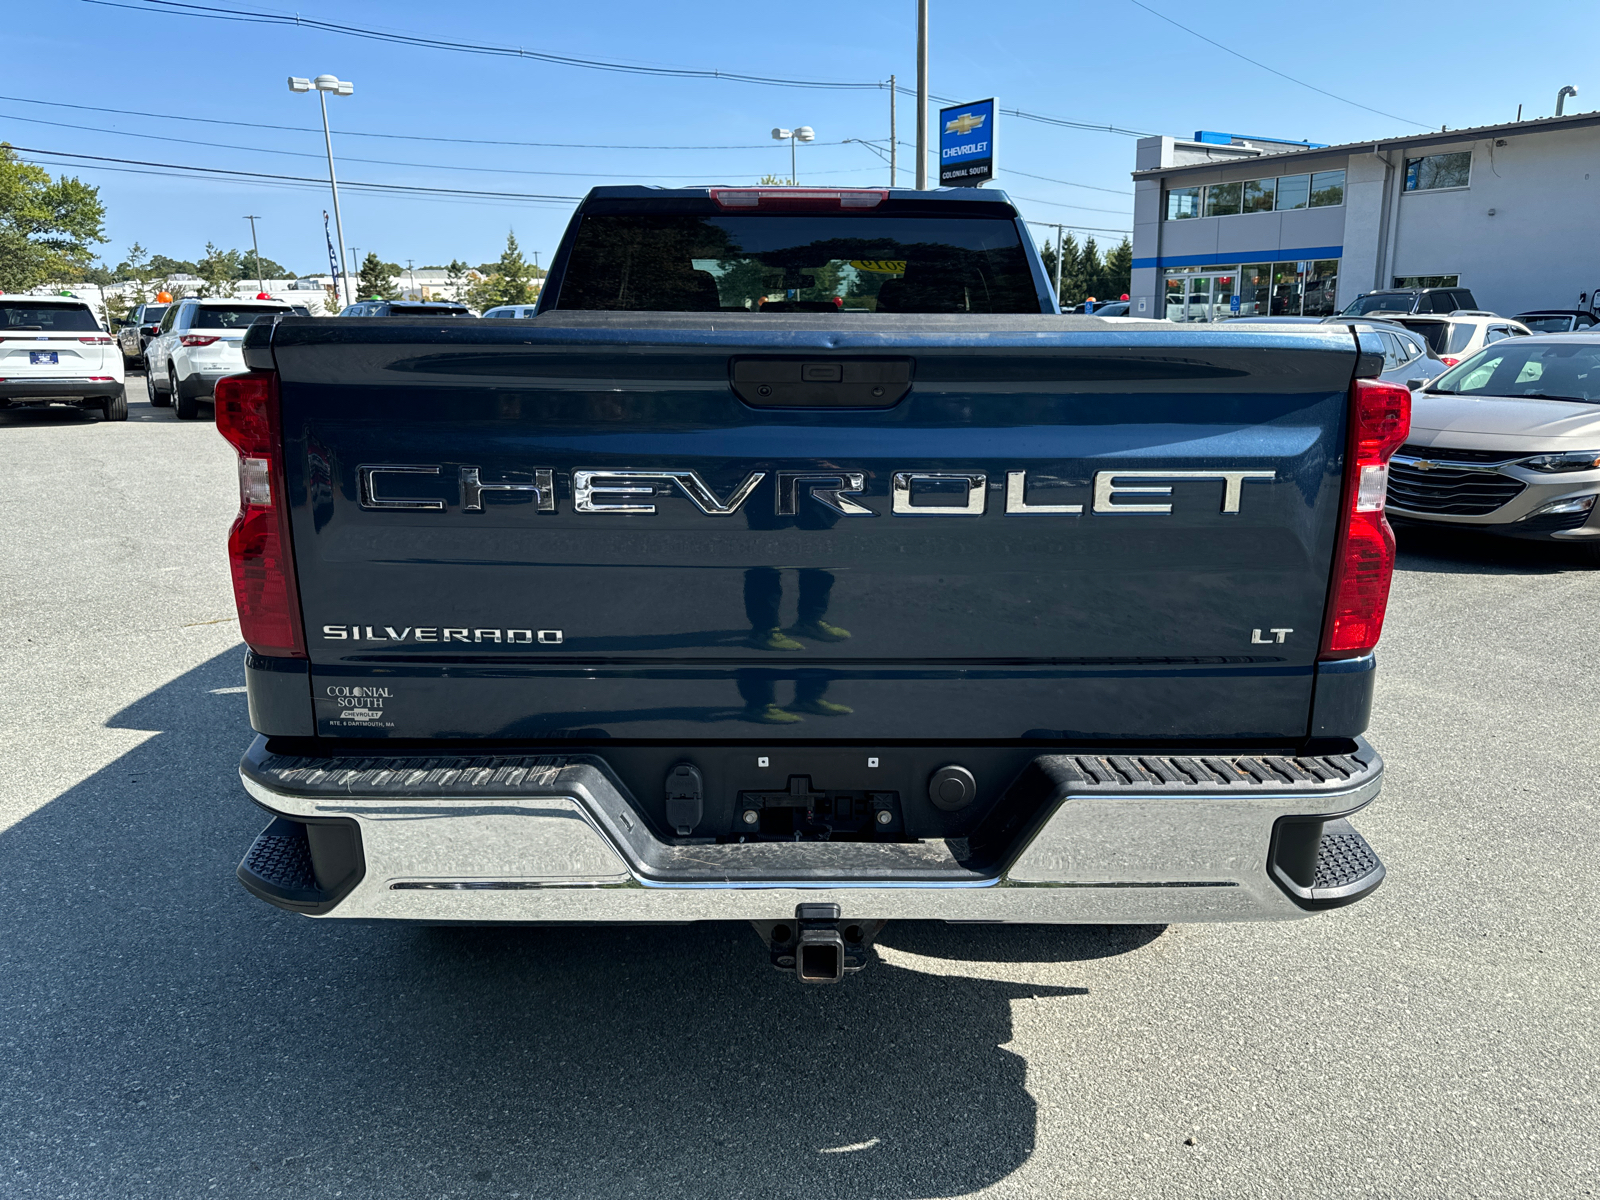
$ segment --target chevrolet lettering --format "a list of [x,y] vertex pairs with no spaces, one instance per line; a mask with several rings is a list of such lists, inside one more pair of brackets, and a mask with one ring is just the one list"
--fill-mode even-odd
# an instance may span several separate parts
[[[479,466],[459,467],[459,490],[455,499],[379,497],[377,490],[382,476],[444,476],[444,466],[399,464],[358,467],[360,507],[380,511],[447,511],[452,505],[468,512],[485,512],[485,497],[532,501],[535,513],[558,513],[557,480],[562,480],[575,513],[647,515],[656,513],[655,499],[680,492],[705,516],[736,515],[768,473],[751,470],[723,500],[694,469],[577,469],[567,473],[541,466],[501,482],[484,482]],[[1174,481],[1214,481],[1222,483],[1220,513],[1240,514],[1245,482],[1270,482],[1277,476],[1274,470],[1115,469],[1093,472],[1091,512],[1109,514],[1171,514],[1173,502],[1129,501],[1131,496],[1172,496]],[[974,516],[986,513],[989,489],[1001,487],[981,471],[891,470],[892,514],[902,516]],[[801,495],[841,516],[875,516],[879,513],[856,498],[867,496],[870,471],[829,472],[777,470],[773,510],[780,516],[795,516]],[[1028,503],[1028,471],[1004,471],[1004,512],[1009,515],[1082,515],[1086,505]],[[959,484],[963,495],[955,504],[917,499],[917,489]]]
[[[228,540],[255,738],[239,765],[244,789],[270,818],[237,871],[262,901],[307,917],[430,923],[749,923],[748,956],[805,983],[836,983],[872,962],[875,935],[893,918],[988,923],[1166,923],[1295,919],[1369,896],[1385,869],[1354,823],[1380,792],[1384,764],[1365,737],[1395,549],[1384,511],[1389,458],[1406,438],[1411,393],[1381,382],[1382,337],[1336,325],[1215,327],[1062,314],[1025,222],[998,188],[612,188],[591,191],[553,254],[534,317],[517,321],[261,321],[245,335],[246,372],[217,385],[217,427],[239,453],[241,510]],[[945,113],[954,147],[993,141],[996,108],[990,100]]]

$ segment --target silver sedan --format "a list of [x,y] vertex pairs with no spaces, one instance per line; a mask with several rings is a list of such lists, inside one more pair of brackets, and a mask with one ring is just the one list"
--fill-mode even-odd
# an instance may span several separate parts
[[1390,515],[1400,521],[1473,528],[1496,534],[1582,545],[1600,562],[1600,337],[1599,333],[1513,338],[1490,345],[1413,394],[1411,434],[1390,464],[1387,505]]

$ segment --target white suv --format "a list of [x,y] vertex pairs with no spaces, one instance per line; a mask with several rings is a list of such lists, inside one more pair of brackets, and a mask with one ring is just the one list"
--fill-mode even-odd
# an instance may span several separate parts
[[217,379],[247,370],[242,356],[242,340],[251,323],[265,314],[293,315],[291,306],[281,301],[186,298],[173,304],[162,318],[159,332],[146,349],[146,384],[150,404],[161,407],[172,405],[180,420],[197,417],[200,402],[212,402]]
[[1446,367],[1453,367],[1485,346],[1510,337],[1531,336],[1531,330],[1521,323],[1486,312],[1458,310],[1447,315],[1381,315],[1387,320],[1393,321],[1422,336]]
[[68,296],[33,296],[0,294],[0,408],[58,403],[99,409],[107,420],[120,421],[127,417],[122,353],[86,303]]

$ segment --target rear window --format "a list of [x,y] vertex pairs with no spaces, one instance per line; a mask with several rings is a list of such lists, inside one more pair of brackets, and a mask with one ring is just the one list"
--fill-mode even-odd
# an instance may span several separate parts
[[75,332],[99,331],[100,327],[94,315],[88,307],[81,305],[48,304],[7,301],[0,303],[0,329]]
[[1360,297],[1345,309],[1341,315],[1347,316],[1364,315],[1377,312],[1410,313],[1415,301],[1414,294],[1379,294]]
[[1517,318],[1521,323],[1529,328],[1533,333],[1545,333],[1568,332],[1572,326],[1572,317],[1564,315],[1554,315],[1543,317],[1534,317],[1524,316]]
[[1570,339],[1548,342],[1532,342],[1522,339],[1507,339],[1483,350],[1441,376],[1428,390],[1466,395],[1562,399],[1600,403],[1600,344],[1586,340]]
[[288,310],[282,306],[244,305],[228,306],[198,306],[194,314],[190,327],[208,329],[245,329],[263,314],[285,314]]
[[806,214],[700,215],[595,214],[582,218],[555,307],[563,309],[779,313],[809,312],[980,313],[1039,313],[1041,305],[1015,223],[1008,219]]
[[1470,323],[1437,321],[1408,321],[1404,323],[1408,329],[1422,337],[1436,356],[1460,354],[1470,343],[1477,328]]
[[418,305],[390,306],[386,312],[376,308],[371,311],[373,315],[384,315],[396,317],[411,316],[469,316],[469,310],[462,306],[444,305]]
[[140,324],[158,324],[164,316],[168,306],[164,305],[151,305],[144,308]]

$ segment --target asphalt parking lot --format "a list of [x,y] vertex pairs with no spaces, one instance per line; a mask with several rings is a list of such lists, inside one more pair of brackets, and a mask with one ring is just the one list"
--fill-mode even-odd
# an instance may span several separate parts
[[130,421],[113,425],[65,411],[0,414],[0,1196],[13,1197],[625,1197],[1201,1197],[1588,1196],[1600,1191],[1595,830],[1600,825],[1596,663],[1600,661],[1600,573],[1553,548],[1434,535],[1403,535],[1372,737],[1390,766],[1384,796],[1357,821],[1390,869],[1383,889],[1355,907],[1289,925],[1039,928],[890,925],[878,966],[834,989],[804,989],[770,969],[747,926],[456,930],[314,922],[269,908],[240,889],[232,870],[264,820],[239,789],[234,765],[250,737],[223,539],[237,502],[233,455],[207,419],[189,423],[145,404],[142,379],[130,375]]

